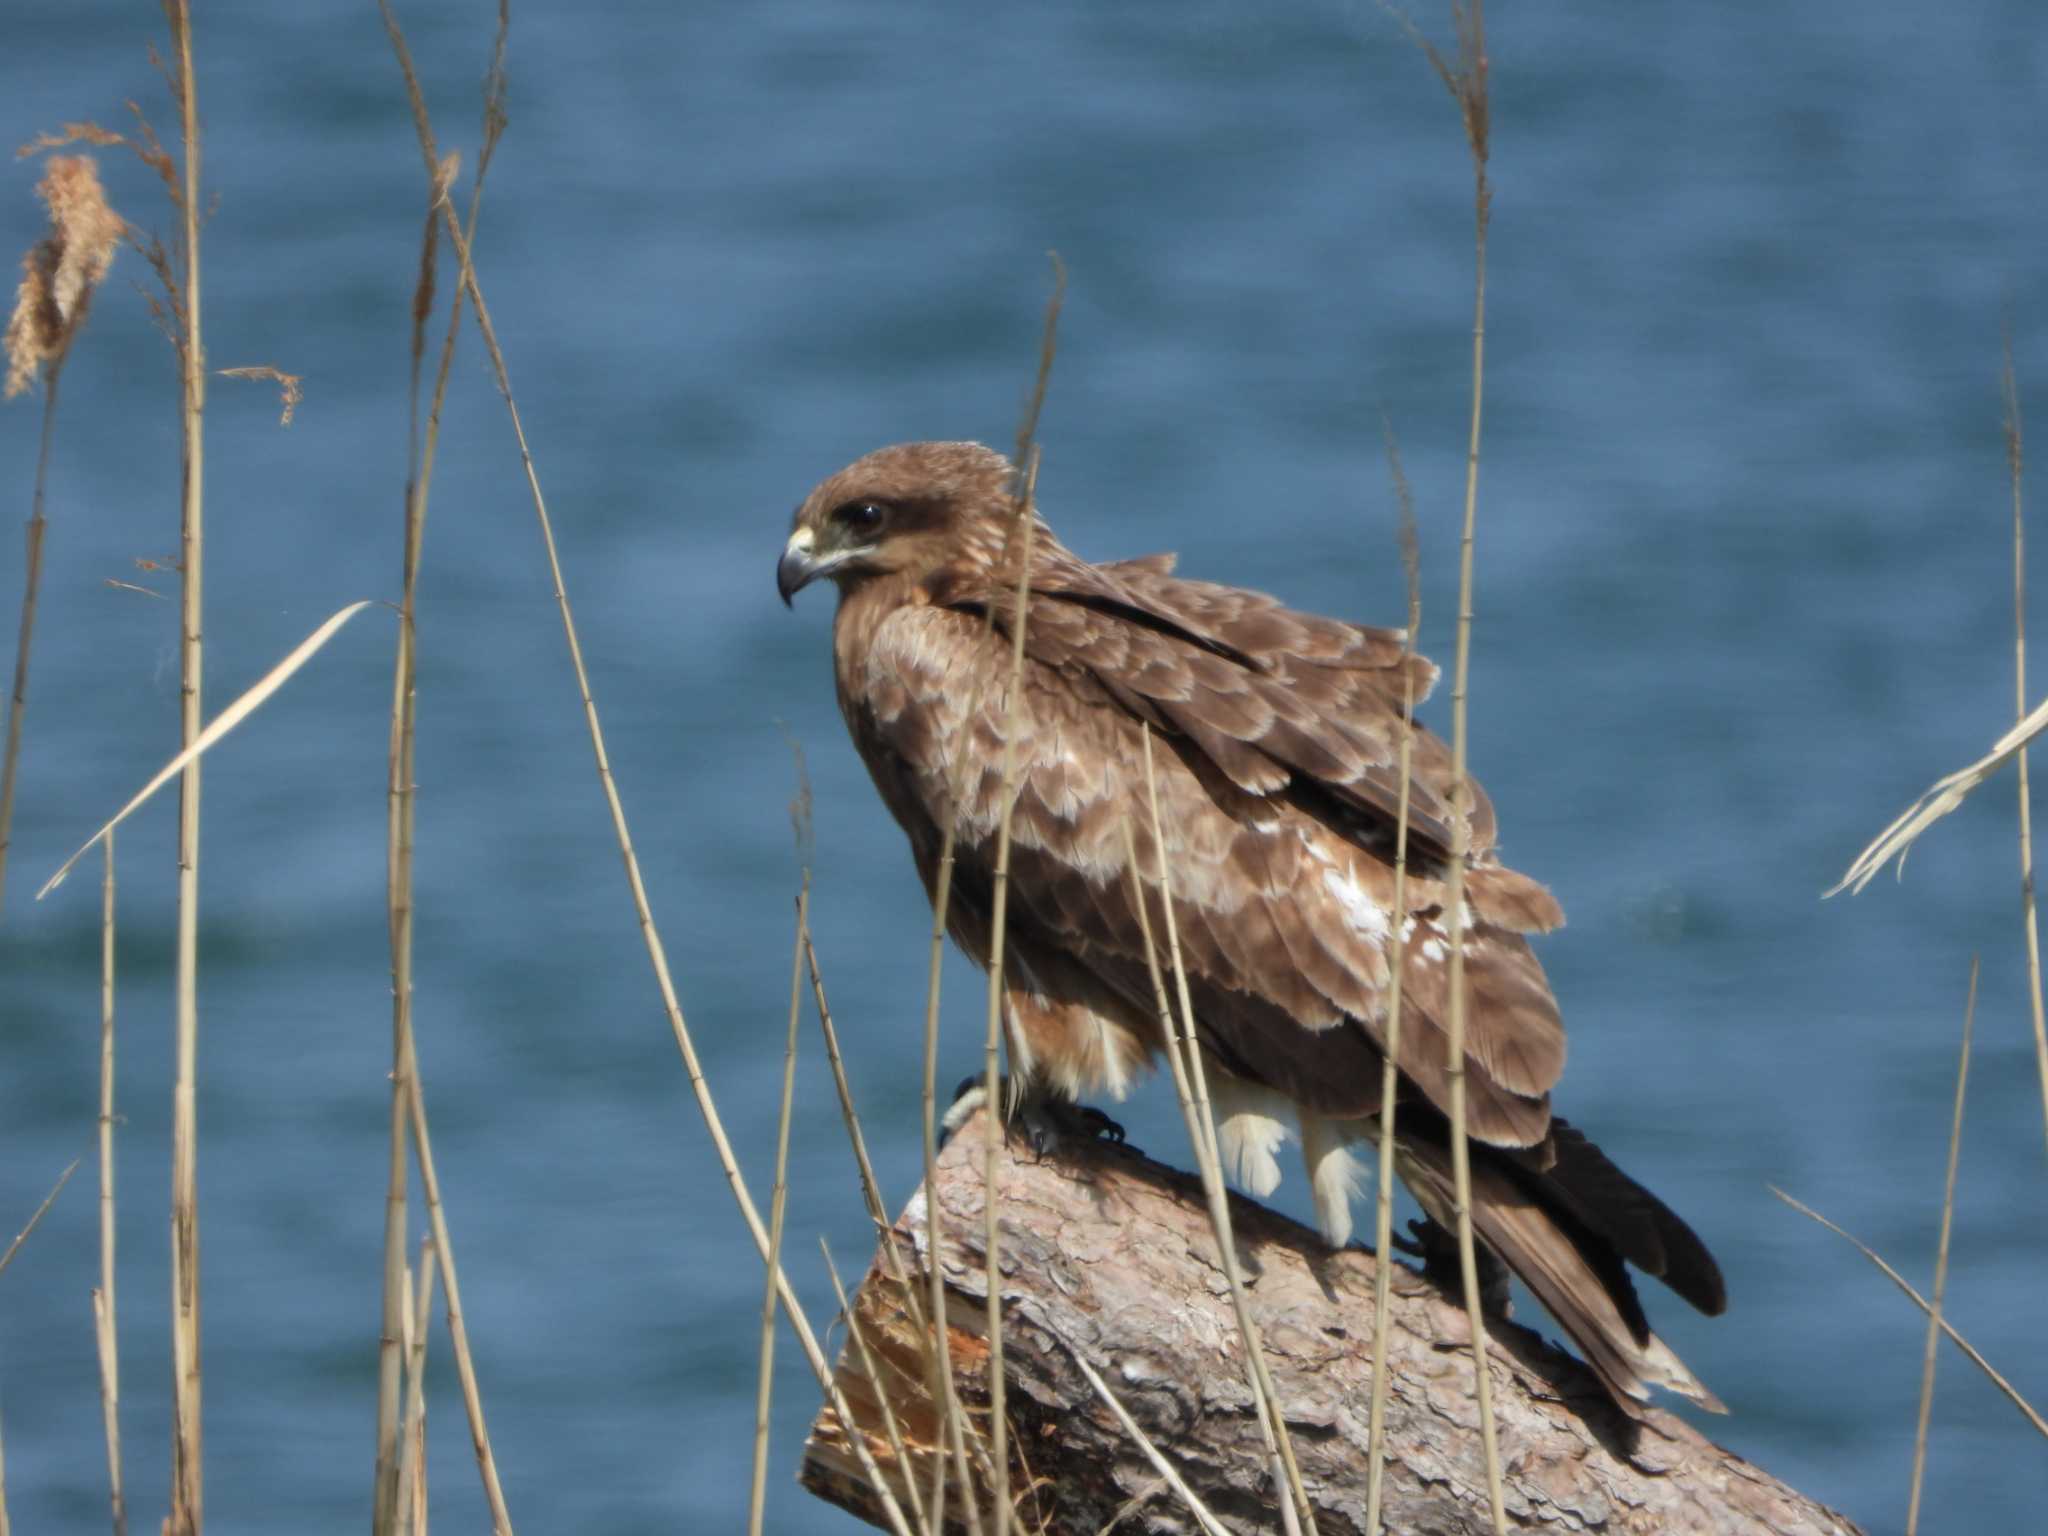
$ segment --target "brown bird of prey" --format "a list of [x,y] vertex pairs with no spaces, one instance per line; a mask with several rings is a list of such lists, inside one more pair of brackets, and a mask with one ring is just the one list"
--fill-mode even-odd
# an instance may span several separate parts
[[[1012,702],[1016,477],[1007,458],[976,443],[915,443],[880,449],[824,480],[799,507],[776,573],[783,599],[822,576],[840,588],[833,643],[838,700],[858,750],[933,894],[946,826],[958,828],[948,929],[975,963],[988,967],[1006,747],[1014,747],[1015,796],[1003,971],[1012,1084],[1051,1102],[1124,1091],[1164,1044],[1134,885],[1163,936],[1159,849],[1148,801],[1143,732],[1152,732],[1170,898],[1228,1174],[1259,1198],[1278,1186],[1282,1140],[1297,1133],[1325,1239],[1344,1246],[1364,1170],[1353,1151],[1378,1135],[1391,942],[1404,954],[1395,1165],[1427,1214],[1448,1226],[1453,1205],[1446,1073],[1450,928],[1446,871],[1457,821],[1451,756],[1437,736],[1415,729],[1404,909],[1394,909],[1394,852],[1406,683],[1422,698],[1438,670],[1406,647],[1404,634],[1293,611],[1260,593],[1175,576],[1170,555],[1092,565],[1063,547],[1033,509],[1021,700]],[[1460,913],[1468,1000],[1465,1067],[1475,1232],[1557,1318],[1621,1406],[1633,1412],[1660,1385],[1717,1410],[1721,1405],[1650,1330],[1625,1264],[1656,1276],[1709,1315],[1726,1305],[1721,1272],[1695,1232],[1550,1109],[1566,1053],[1557,1003],[1525,936],[1558,927],[1562,910],[1543,886],[1498,861],[1494,810],[1475,784],[1469,791],[1469,869]]]

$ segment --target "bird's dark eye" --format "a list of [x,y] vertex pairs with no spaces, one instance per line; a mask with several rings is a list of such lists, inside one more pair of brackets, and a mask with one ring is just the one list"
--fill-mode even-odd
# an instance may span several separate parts
[[833,518],[853,533],[867,534],[878,530],[886,518],[886,509],[882,504],[872,501],[853,501],[840,506],[833,514]]

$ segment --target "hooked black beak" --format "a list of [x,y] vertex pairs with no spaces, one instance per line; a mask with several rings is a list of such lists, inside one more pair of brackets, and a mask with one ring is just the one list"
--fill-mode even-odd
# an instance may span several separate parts
[[776,571],[777,590],[786,606],[793,606],[792,597],[820,573],[821,563],[814,558],[808,530],[802,530],[792,537],[778,561]]

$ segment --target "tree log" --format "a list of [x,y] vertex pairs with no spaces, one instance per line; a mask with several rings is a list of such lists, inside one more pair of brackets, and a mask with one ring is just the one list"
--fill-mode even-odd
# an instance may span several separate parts
[[[1121,1529],[1180,1533],[1202,1527],[1075,1365],[1084,1357],[1191,1490],[1229,1532],[1277,1532],[1282,1524],[1249,1391],[1240,1339],[1198,1180],[1111,1143],[1066,1148],[1044,1161],[1013,1141],[998,1164],[1006,1379],[1017,1531],[1094,1534],[1121,1517]],[[1858,1536],[1855,1524],[1795,1492],[1660,1409],[1638,1423],[1618,1412],[1587,1368],[1528,1329],[1499,1318],[1490,1324],[1488,1349],[1509,1528],[1518,1531],[1713,1533],[1717,1536]],[[1310,1229],[1234,1195],[1231,1212],[1253,1312],[1322,1536],[1364,1536],[1375,1256],[1359,1247],[1333,1252]],[[1491,1529],[1463,1308],[1422,1275],[1398,1263],[1393,1267],[1383,1523],[1388,1531],[1459,1536]],[[886,1398],[908,1461],[928,1500],[941,1419],[931,1408],[924,1312],[929,1200],[920,1190],[891,1233],[917,1296],[908,1304],[880,1252],[859,1290],[836,1377],[868,1446],[908,1514],[910,1506],[880,1404]],[[977,1116],[942,1152],[936,1189],[952,1375],[982,1467],[973,1480],[987,1532],[987,1365],[981,1120]],[[878,1526],[886,1522],[830,1406],[814,1420],[800,1476],[808,1490]],[[965,1530],[959,1485],[949,1482],[946,1529]]]

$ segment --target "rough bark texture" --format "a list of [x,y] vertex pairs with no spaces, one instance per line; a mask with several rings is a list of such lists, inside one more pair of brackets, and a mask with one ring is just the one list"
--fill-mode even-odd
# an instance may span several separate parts
[[[1096,1533],[1123,1513],[1119,1530],[1195,1532],[1197,1522],[1092,1390],[1073,1357],[1084,1356],[1211,1512],[1232,1532],[1280,1530],[1230,1303],[1198,1181],[1120,1147],[1083,1147],[1041,1162],[1014,1143],[999,1164],[1008,1405],[1019,1518],[1024,1531]],[[1523,1327],[1497,1320],[1489,1333],[1509,1528],[1533,1531],[1715,1533],[1719,1536],[1855,1536],[1859,1529],[1659,1410],[1639,1427],[1615,1410],[1586,1368]],[[1366,1501],[1374,1256],[1358,1248],[1332,1253],[1311,1230],[1236,1196],[1231,1208],[1258,1324],[1322,1536],[1363,1532]],[[1484,1476],[1461,1309],[1420,1274],[1394,1266],[1384,1523],[1389,1531],[1454,1536],[1489,1530]],[[931,1412],[920,1298],[910,1308],[878,1256],[854,1300],[854,1322],[878,1366],[879,1390],[849,1337],[837,1379],[885,1476],[901,1474],[877,1401],[885,1392],[921,1487],[929,1495],[938,1418]],[[987,1401],[981,1121],[975,1119],[942,1154],[937,1187],[953,1375],[972,1428],[983,1425]],[[884,1522],[830,1407],[814,1421],[800,1477],[805,1487],[877,1525]],[[895,1224],[896,1245],[913,1283],[928,1251],[927,1198],[920,1190]],[[946,1526],[962,1530],[958,1485],[949,1491]]]

